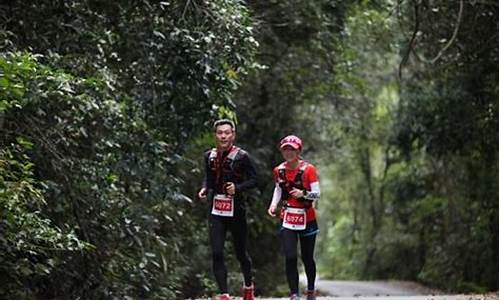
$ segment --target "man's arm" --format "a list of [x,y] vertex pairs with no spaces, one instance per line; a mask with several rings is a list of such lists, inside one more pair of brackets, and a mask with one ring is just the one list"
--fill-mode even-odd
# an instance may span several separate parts
[[245,152],[243,156],[242,157],[242,166],[246,174],[246,177],[244,181],[235,185],[236,191],[239,192],[243,192],[257,186],[257,173],[253,162],[249,155]]
[[206,199],[209,189],[213,189],[214,183],[214,179],[209,172],[210,171],[208,159],[209,157],[209,152],[204,153],[204,167],[205,165],[204,173],[204,177],[202,185],[202,187],[198,193],[198,197],[203,200],[207,200]]

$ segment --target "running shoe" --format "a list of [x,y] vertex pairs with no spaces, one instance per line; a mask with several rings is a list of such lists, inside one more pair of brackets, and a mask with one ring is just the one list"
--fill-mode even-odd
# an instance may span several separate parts
[[243,292],[242,294],[243,300],[254,300],[254,286],[253,284],[249,287],[244,286],[243,288]]

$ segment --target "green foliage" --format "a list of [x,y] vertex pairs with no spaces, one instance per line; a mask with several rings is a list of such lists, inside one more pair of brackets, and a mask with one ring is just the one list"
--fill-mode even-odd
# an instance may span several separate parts
[[187,140],[206,125],[205,120],[216,117],[212,108],[213,104],[233,107],[231,92],[239,83],[240,79],[252,65],[253,53],[257,45],[252,36],[252,26],[247,9],[239,1],[187,1],[159,2],[143,1],[139,3],[95,3],[90,0],[60,2],[48,1],[36,4],[22,2],[5,5],[5,10],[10,14],[4,26],[13,34],[11,48],[18,49],[28,48],[51,57],[50,63],[63,68],[69,73],[92,77],[97,69],[107,77],[107,84],[112,88],[115,95],[128,103],[129,109],[138,108],[142,110],[144,122],[156,130],[162,140],[173,143],[173,147],[182,148]]
[[[193,185],[181,192],[190,170],[198,167],[184,156],[184,150],[198,135],[210,130],[211,119],[217,118],[218,107],[225,107],[225,114],[230,116],[233,106],[231,94],[247,71],[253,67],[253,54],[257,45],[252,36],[252,23],[247,9],[238,1],[191,1],[124,3],[100,3],[83,1],[44,1],[34,4],[19,1],[1,5],[1,36],[7,38],[2,44],[0,75],[0,124],[2,155],[7,155],[10,145],[31,146],[18,155],[32,172],[30,179],[39,192],[23,196],[33,204],[36,196],[45,200],[48,205],[35,209],[20,207],[16,215],[41,211],[30,218],[34,223],[38,214],[48,235],[62,227],[59,240],[51,236],[46,242],[61,241],[63,249],[79,246],[64,242],[66,235],[83,246],[90,245],[83,251],[50,256],[50,273],[32,280],[24,275],[21,282],[9,277],[2,284],[1,293],[21,293],[26,298],[84,298],[88,299],[111,298],[172,299],[211,293],[214,285],[208,282],[209,272],[204,210],[193,210],[188,195]],[[12,273],[21,255],[16,254],[5,259],[6,274]],[[2,172],[9,169],[2,165]]]
[[[12,55],[7,57],[0,57],[1,82],[0,95],[2,102],[1,122],[4,130],[2,136],[2,150],[0,150],[0,209],[2,213],[2,219],[0,223],[2,230],[0,259],[2,263],[2,287],[0,295],[6,298],[31,298],[33,292],[37,292],[38,288],[24,289],[33,281],[42,281],[53,276],[64,263],[61,258],[77,251],[91,251],[93,246],[79,238],[74,227],[57,225],[44,213],[45,209],[50,202],[46,196],[47,186],[35,179],[36,166],[30,157],[34,150],[35,144],[32,138],[24,134],[17,128],[10,128],[9,111],[18,111],[29,105],[25,97],[29,90],[28,85],[35,84],[29,80],[36,80],[34,74],[38,66],[31,55]],[[41,74],[47,72],[43,70]]]
[[[498,48],[496,39],[498,24],[498,7],[486,3],[478,5],[464,1],[455,4],[414,7],[423,15],[438,22],[422,22],[422,40],[415,44],[415,60],[410,62],[415,69],[404,83],[400,113],[401,118],[396,127],[396,144],[408,158],[419,157],[418,148],[425,149],[427,174],[422,176],[425,196],[421,201],[427,204],[417,213],[414,228],[420,230],[420,237],[425,245],[436,245],[425,250],[423,265],[419,278],[445,288],[462,291],[498,288],[498,80]],[[422,67],[427,60],[418,60],[419,53],[423,57],[433,56],[434,67]],[[445,31],[448,37],[440,44],[434,42],[445,36]],[[453,15],[454,23],[439,21],[445,19],[449,20]],[[434,224],[432,230],[422,224]],[[447,43],[454,46],[446,48]],[[429,212],[426,208],[434,208]],[[456,31],[456,35],[449,34]]]
[[[497,6],[486,3],[479,4],[466,1],[444,3],[415,1],[406,4],[387,2],[387,6],[377,6],[366,3],[354,5],[348,15],[339,50],[340,60],[337,66],[338,91],[346,101],[346,115],[330,122],[330,131],[342,141],[334,151],[327,175],[335,188],[321,200],[327,200],[321,213],[326,230],[321,237],[330,241],[325,245],[320,244],[322,268],[326,275],[337,277],[356,276],[363,278],[392,278],[418,280],[430,285],[453,291],[481,291],[498,289],[498,89]],[[461,29],[453,36],[455,28]]]
[[[202,175],[201,153],[212,145],[211,124],[215,118],[227,117],[238,121],[238,142],[254,156],[260,176],[259,190],[248,197],[249,241],[258,294],[286,294],[283,259],[276,231],[278,223],[264,214],[273,189],[271,168],[282,160],[276,146],[282,136],[293,133],[304,138],[304,158],[319,166],[323,195],[319,205],[321,233],[318,240],[318,266],[323,275],[339,278],[391,278],[415,280],[453,291],[498,290],[498,5],[483,1],[239,1],[215,0],[113,2],[44,0],[36,3],[15,0],[0,5],[0,163],[1,297],[21,299],[65,299],[69,298],[172,299],[216,294],[212,275],[206,224],[207,205],[193,203]],[[231,292],[241,288],[237,260],[229,253]]]
[[43,189],[39,187],[33,177],[33,165],[25,153],[28,149],[20,144],[13,144],[9,147],[6,147],[0,151],[0,208],[2,215],[0,226],[2,233],[0,240],[1,253],[0,257],[2,274],[1,279],[3,288],[0,294],[5,298],[20,298],[29,297],[29,293],[23,289],[23,284],[29,284],[29,280],[39,280],[51,276],[61,264],[60,258],[62,253],[92,249],[89,244],[81,241],[71,229],[67,228],[63,230],[55,225],[45,216],[41,213],[41,209],[46,205],[46,200],[43,195]]

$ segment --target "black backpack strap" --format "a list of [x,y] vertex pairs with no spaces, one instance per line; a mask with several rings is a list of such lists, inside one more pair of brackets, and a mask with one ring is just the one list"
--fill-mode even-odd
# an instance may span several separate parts
[[306,162],[304,162],[297,173],[294,179],[294,181],[293,183],[294,187],[301,189],[304,189],[303,178],[303,176],[308,165]]
[[216,148],[212,148],[208,156],[208,164],[211,170],[214,171],[215,171],[217,166],[216,165],[217,153]]

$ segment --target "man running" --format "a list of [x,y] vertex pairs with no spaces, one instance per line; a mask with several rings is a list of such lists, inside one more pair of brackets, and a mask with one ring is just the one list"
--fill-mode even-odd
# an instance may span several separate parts
[[242,193],[256,186],[257,177],[254,165],[247,152],[234,145],[236,134],[235,124],[231,120],[223,119],[215,122],[213,127],[215,136],[216,148],[208,151],[204,154],[206,173],[204,184],[198,194],[200,199],[209,201],[210,205],[209,220],[209,235],[212,254],[213,270],[220,293],[219,300],[230,300],[227,282],[227,271],[224,261],[224,244],[227,230],[231,232],[234,247],[243,275],[244,282],[243,291],[243,300],[254,300],[254,287],[252,279],[251,260],[246,250],[247,236],[247,228],[246,215]]

